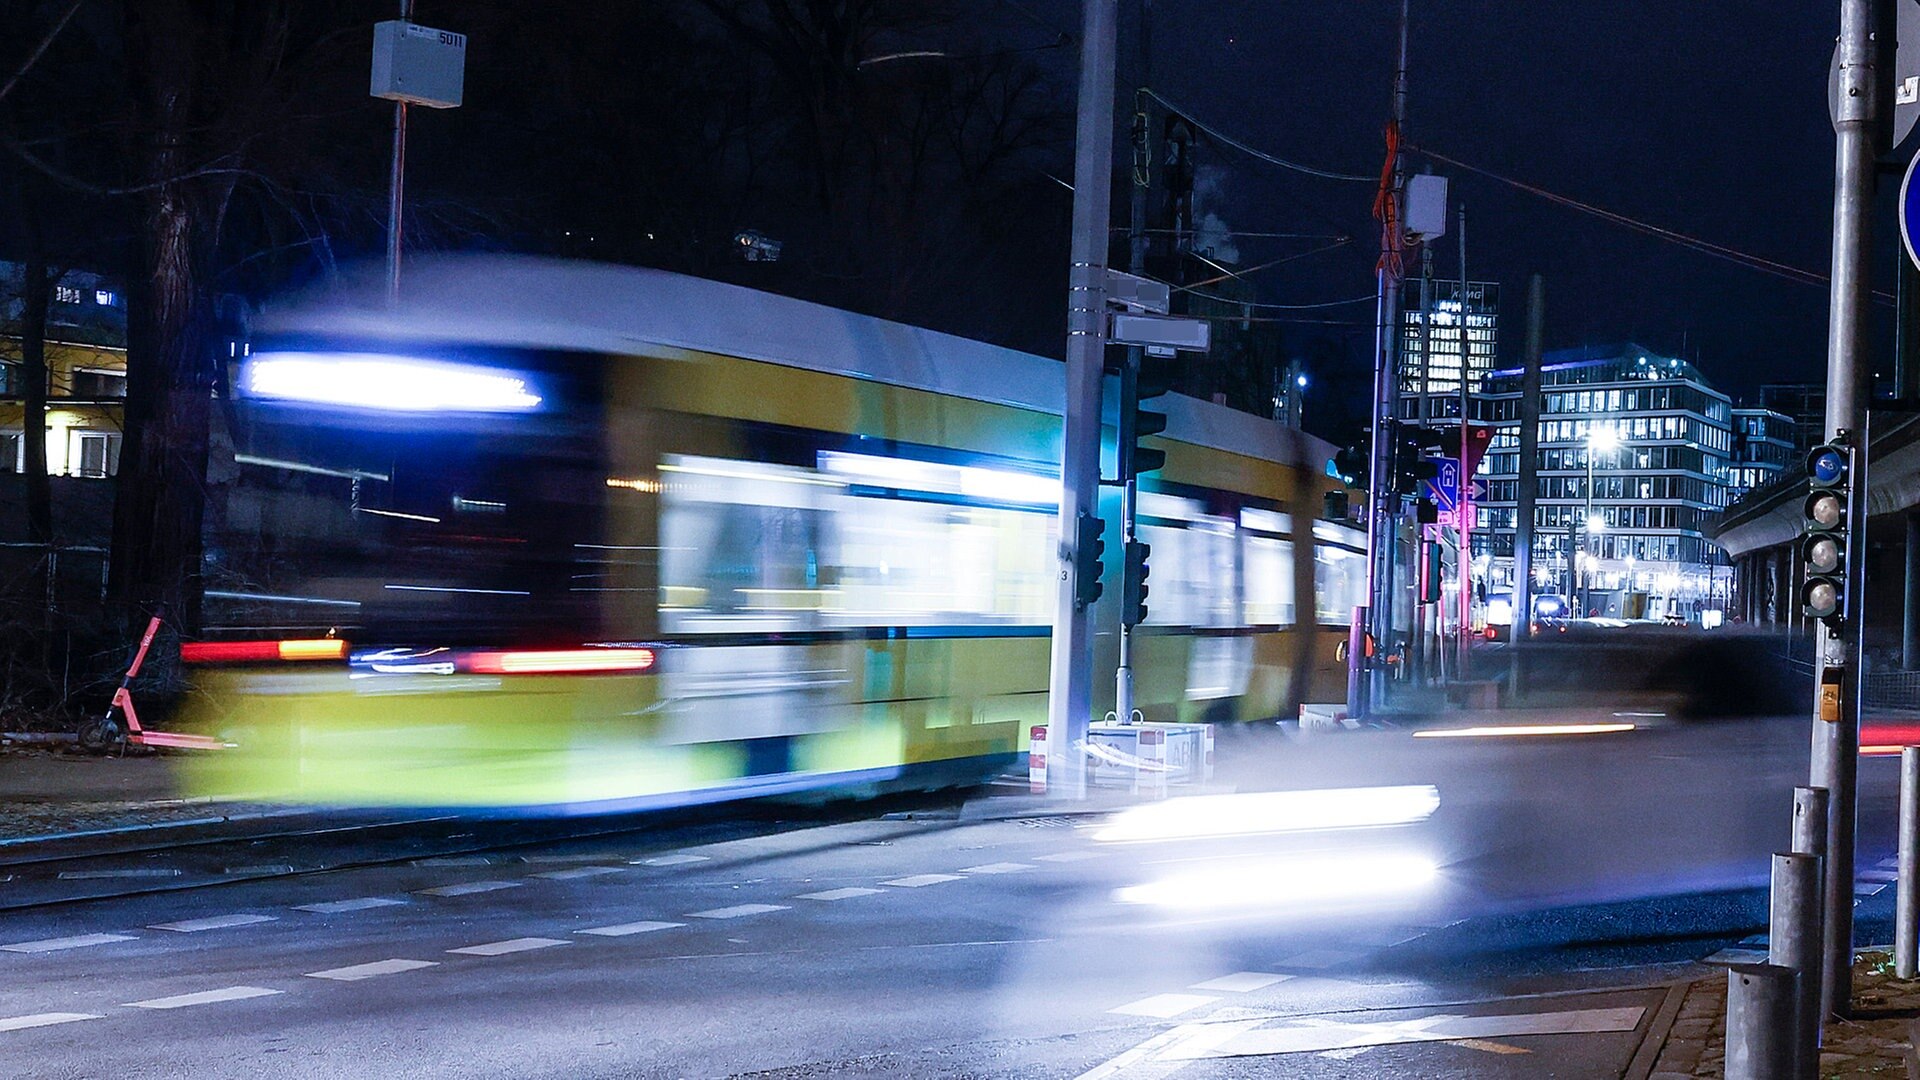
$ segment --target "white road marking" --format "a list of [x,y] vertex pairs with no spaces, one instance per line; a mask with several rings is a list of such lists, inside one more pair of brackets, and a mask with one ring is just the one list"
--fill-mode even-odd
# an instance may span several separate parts
[[1888,888],[1888,883],[1882,882],[1856,882],[1854,892],[1856,896],[1874,896]]
[[1364,958],[1364,954],[1356,951],[1310,950],[1286,958],[1278,965],[1283,967],[1319,970],[1346,965]]
[[1404,1043],[1457,1041],[1531,1035],[1618,1032],[1634,1030],[1645,1011],[1641,1006],[1481,1016],[1437,1015],[1407,1021],[1336,1023],[1320,1021],[1313,1026],[1266,1027],[1241,1033],[1221,1045],[1194,1054],[1177,1047],[1162,1056],[1171,1059],[1255,1056],[1356,1049]]
[[62,880],[113,879],[124,878],[163,878],[180,876],[183,872],[178,869],[154,868],[134,869],[73,871],[59,872],[58,878]]
[[908,876],[880,882],[884,885],[908,888],[916,888],[949,881],[964,880],[960,875],[932,873]]
[[861,887],[845,887],[825,891],[798,895],[796,899],[801,899],[821,901],[838,901],[861,896],[879,894],[885,890]]
[[494,860],[488,856],[471,855],[469,856],[452,856],[413,860],[409,865],[417,867],[471,867],[492,865]]
[[1872,869],[1861,872],[1857,875],[1857,880],[1873,882],[1890,883],[1897,881],[1897,871],[1891,870]]
[[1702,959],[1702,963],[1712,965],[1727,965],[1761,963],[1766,963],[1769,955],[1768,949],[1728,947]]
[[1261,972],[1239,972],[1194,984],[1189,989],[1240,993],[1258,990],[1294,978],[1290,975]]
[[1191,994],[1165,993],[1144,998],[1106,1011],[1115,1014],[1143,1016],[1166,1019],[1219,1000],[1218,996]]
[[620,937],[684,926],[684,923],[656,921],[639,921],[580,930],[575,933],[611,937]]
[[22,953],[42,953],[97,945],[121,941],[137,940],[133,935],[105,933],[95,933],[69,937],[26,942],[0,946],[0,950]]
[[711,861],[709,856],[685,854],[670,855],[630,860],[630,865],[645,865],[659,867],[681,865],[698,862]]
[[964,868],[960,872],[964,874],[1000,874],[1013,873],[1033,869],[1030,864],[1013,862],[1000,862]]
[[729,919],[789,909],[785,906],[766,904],[743,904],[690,913],[687,917],[710,919]]
[[433,966],[438,966],[438,962],[404,959],[389,959],[380,961],[309,973],[305,977],[342,981],[355,981],[378,976],[403,972]]
[[281,990],[243,985],[227,987],[220,989],[127,1003],[124,1007],[158,1010],[166,1010],[227,1001],[248,999],[281,994]]
[[1104,853],[1088,851],[1068,851],[1036,856],[1036,860],[1050,862],[1063,863],[1095,859],[1104,857]]
[[325,902],[297,906],[296,910],[327,914],[358,911],[387,906],[405,905],[407,900],[384,897],[364,897],[339,901]]
[[528,855],[520,857],[522,862],[530,864],[561,864],[584,863],[601,863],[617,856],[605,854],[563,854],[559,855]]
[[552,880],[574,880],[624,872],[624,867],[604,866],[581,866],[576,868],[537,872],[531,876]]
[[175,932],[188,933],[250,925],[272,921],[277,921],[277,917],[257,914],[230,914],[151,925],[149,929],[165,930]]
[[[1175,1046],[1185,1047],[1191,1040],[1204,1040],[1207,1045],[1217,1044],[1242,1031],[1249,1030],[1267,1022],[1266,1017],[1230,1021],[1224,1018],[1241,1010],[1221,1009],[1201,1020],[1189,1022],[1170,1029],[1079,1075],[1075,1080],[1107,1080]],[[1153,1077],[1164,1076],[1178,1069],[1178,1064],[1149,1071]]]
[[295,868],[290,864],[267,864],[263,865],[228,867],[223,869],[223,873],[230,875],[257,875],[288,874],[293,872]]
[[78,1021],[104,1018],[99,1014],[53,1012],[6,1018],[0,1018],[0,1032],[47,1026]]
[[508,889],[522,886],[525,882],[513,881],[484,880],[416,890],[418,893],[446,897],[467,895]]
[[447,953],[480,956],[497,956],[570,944],[568,940],[537,937],[525,937],[465,947],[449,949]]

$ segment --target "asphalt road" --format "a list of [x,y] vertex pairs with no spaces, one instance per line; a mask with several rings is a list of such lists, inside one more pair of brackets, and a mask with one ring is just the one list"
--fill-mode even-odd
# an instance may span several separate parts
[[[1568,876],[1588,852],[1641,850],[1655,867],[1689,867],[1708,849],[1674,830],[1677,813],[1704,835],[1724,832],[1709,810],[1772,817],[1728,793],[1775,785],[1770,736],[1703,734],[1518,750],[1452,743],[1399,762],[1364,739],[1338,745],[1374,763],[1374,784],[1406,783],[1408,770],[1442,776],[1440,813],[1403,835],[1457,841],[1427,902],[1397,907],[1281,900],[1228,912],[1126,902],[1140,885],[1297,854],[1282,842],[1103,842],[1110,814],[1062,815],[990,799],[957,813],[746,829],[664,845],[644,834],[538,841],[502,851],[235,881],[183,891],[38,905],[0,915],[0,1076],[37,1077],[1113,1077],[1618,1077],[1649,1061],[1648,1038],[1682,984],[1764,922],[1764,894],[1688,884],[1656,899],[1613,900],[1587,891],[1623,860]],[[1664,809],[1618,778],[1635,773],[1664,786],[1686,767],[1696,782]],[[1403,834],[1390,828],[1313,839],[1312,851],[1354,854]],[[1717,847],[1736,877],[1776,829],[1763,824]],[[1891,897],[1885,891],[1863,897],[1862,941],[1884,935]],[[1520,902],[1516,888],[1550,870],[1553,905]],[[165,851],[99,863],[103,869],[167,870]],[[1743,765],[1706,773],[1700,756],[1729,741]],[[1871,829],[1861,868],[1870,880],[1887,854]],[[1345,782],[1328,757],[1307,768],[1328,783]]]

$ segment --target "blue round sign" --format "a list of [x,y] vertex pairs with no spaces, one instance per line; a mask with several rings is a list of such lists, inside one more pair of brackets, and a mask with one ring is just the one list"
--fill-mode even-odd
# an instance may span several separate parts
[[1899,228],[1902,245],[1907,256],[1916,266],[1920,268],[1920,246],[1915,239],[1915,229],[1920,226],[1920,189],[1913,183],[1916,167],[1920,162],[1920,154],[1910,161],[1902,182],[1898,206]]
[[1814,457],[1812,464],[1813,477],[1820,483],[1829,484],[1839,479],[1844,469],[1844,460],[1838,452],[1830,449],[1818,452]]

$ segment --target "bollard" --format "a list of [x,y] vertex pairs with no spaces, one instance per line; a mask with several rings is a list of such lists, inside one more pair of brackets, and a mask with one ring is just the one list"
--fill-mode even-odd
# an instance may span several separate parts
[[1781,852],[1772,859],[1768,962],[1772,965],[1786,968],[1796,973],[1791,1044],[1792,1077],[1814,1080],[1818,1074],[1820,1036],[1819,979],[1822,951],[1822,860],[1819,856]]
[[1032,725],[1030,730],[1029,776],[1030,795],[1045,795],[1047,791],[1047,759],[1046,750],[1048,735],[1048,725]]
[[1795,853],[1822,856],[1826,855],[1828,789],[1817,787],[1797,787],[1794,794],[1791,850]]
[[1794,1013],[1796,975],[1792,970],[1771,964],[1734,965],[1728,968],[1728,994],[1724,1076],[1728,1080],[1781,1080],[1793,1075]]
[[1901,751],[1898,820],[1898,849],[1894,959],[1896,976],[1903,979],[1912,979],[1920,969],[1920,958],[1916,947],[1920,929],[1920,851],[1915,850],[1920,843],[1920,747],[1908,746]]

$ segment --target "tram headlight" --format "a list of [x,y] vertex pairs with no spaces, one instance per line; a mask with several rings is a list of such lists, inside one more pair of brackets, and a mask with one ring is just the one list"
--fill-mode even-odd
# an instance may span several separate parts
[[443,412],[482,413],[527,412],[538,410],[544,400],[525,373],[471,364],[370,353],[268,352],[255,354],[246,364],[241,385],[251,397],[342,407],[412,413]]

